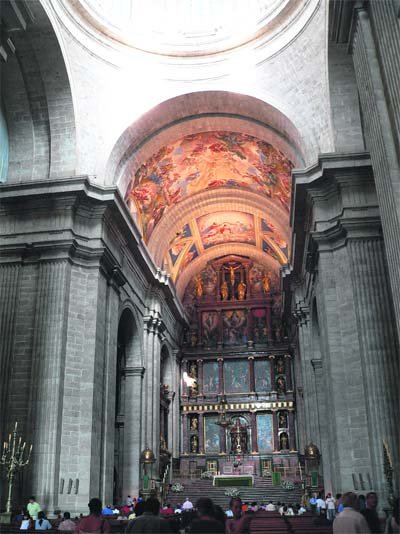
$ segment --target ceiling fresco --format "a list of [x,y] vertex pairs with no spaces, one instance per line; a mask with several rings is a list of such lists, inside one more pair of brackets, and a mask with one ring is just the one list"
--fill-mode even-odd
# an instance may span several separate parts
[[177,232],[169,244],[166,263],[174,281],[184,269],[195,259],[206,250],[222,244],[233,243],[239,247],[241,243],[252,245],[261,249],[275,260],[280,265],[287,263],[288,255],[288,244],[278,232],[272,223],[248,213],[229,211],[208,214],[192,220],[184,225],[181,231]]
[[[189,199],[193,200],[193,212],[182,219],[180,229],[171,229],[166,231],[165,239],[161,245],[164,251],[164,268],[167,268],[175,282],[184,269],[205,253],[227,244],[231,244],[239,249],[241,245],[252,246],[276,261],[277,268],[288,261],[288,240],[277,227],[288,227],[292,163],[283,153],[264,141],[246,134],[224,131],[211,131],[186,136],[175,142],[165,146],[139,167],[130,182],[125,198],[142,232],[145,242],[151,245],[152,234],[161,220],[169,226],[168,222],[178,205],[187,203]],[[257,204],[262,211],[257,214],[249,207],[232,208],[226,204],[227,192],[236,190],[240,199],[255,193],[259,198]],[[200,200],[205,191],[215,191],[207,204]],[[268,210],[267,205],[275,207],[275,216]],[[196,206],[197,197],[201,207]],[[283,215],[277,219],[277,212]]]
[[240,188],[250,190],[275,200],[288,212],[290,197],[290,175],[293,165],[281,152],[265,142],[248,135],[239,133],[215,131],[190,135],[172,144],[165,146],[138,169],[128,189],[126,197],[134,212],[138,212],[138,221],[141,227],[145,241],[148,242],[152,232],[168,207],[178,203],[187,197],[208,188]]

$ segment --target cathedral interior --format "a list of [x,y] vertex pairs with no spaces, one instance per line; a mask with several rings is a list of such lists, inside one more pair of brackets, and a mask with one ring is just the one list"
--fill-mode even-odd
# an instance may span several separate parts
[[[88,499],[97,496],[107,503],[152,490],[162,494],[168,484],[203,477],[259,476],[334,493],[378,491],[382,507],[399,489],[400,177],[400,6],[399,0],[247,0],[157,1],[119,0],[2,0],[0,47],[1,106],[0,125],[0,370],[0,443],[5,447],[16,422],[22,439],[33,446],[30,461],[15,480],[14,499],[26,500],[32,494],[49,510],[86,511]],[[0,486],[1,507],[6,503],[6,484]]]

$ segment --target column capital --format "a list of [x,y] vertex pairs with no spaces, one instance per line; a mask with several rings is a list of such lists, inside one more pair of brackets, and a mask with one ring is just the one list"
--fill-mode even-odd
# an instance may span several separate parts
[[248,356],[248,358],[246,359],[250,360],[254,360],[255,359],[254,356]]
[[268,354],[267,358],[272,361],[273,360],[275,359],[275,355],[271,355],[273,354],[269,355]]
[[219,362],[223,362],[224,360],[224,358],[220,356],[220,357],[217,358],[218,363]]

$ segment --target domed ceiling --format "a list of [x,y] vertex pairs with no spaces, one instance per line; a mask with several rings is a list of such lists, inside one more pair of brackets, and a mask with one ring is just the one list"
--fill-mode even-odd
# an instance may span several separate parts
[[242,254],[263,262],[272,270],[278,271],[280,266],[287,262],[288,252],[288,232],[290,193],[290,176],[293,165],[284,154],[265,141],[241,133],[222,131],[213,131],[186,136],[173,143],[165,146],[139,167],[130,182],[126,195],[127,202],[142,231],[144,239],[156,262],[163,268],[168,269],[181,294],[192,277],[212,258],[229,254]]
[[250,41],[266,31],[274,20],[281,16],[283,11],[293,9],[300,3],[292,0],[200,0],[154,0],[147,2],[140,0],[75,0],[74,4],[77,5],[83,16],[104,33],[119,41],[139,49],[160,54],[175,55],[201,55],[230,49]]

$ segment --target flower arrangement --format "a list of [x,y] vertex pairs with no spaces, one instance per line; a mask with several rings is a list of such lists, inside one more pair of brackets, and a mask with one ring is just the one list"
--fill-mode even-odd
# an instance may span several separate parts
[[171,491],[175,493],[180,493],[184,491],[184,486],[178,482],[176,483],[174,483],[171,487]]
[[229,488],[231,489],[227,489],[224,493],[225,496],[232,497],[240,497],[241,492],[238,489],[234,488]]
[[295,488],[293,481],[289,480],[283,480],[281,483],[281,487],[284,489],[289,491],[294,490],[294,486]]

